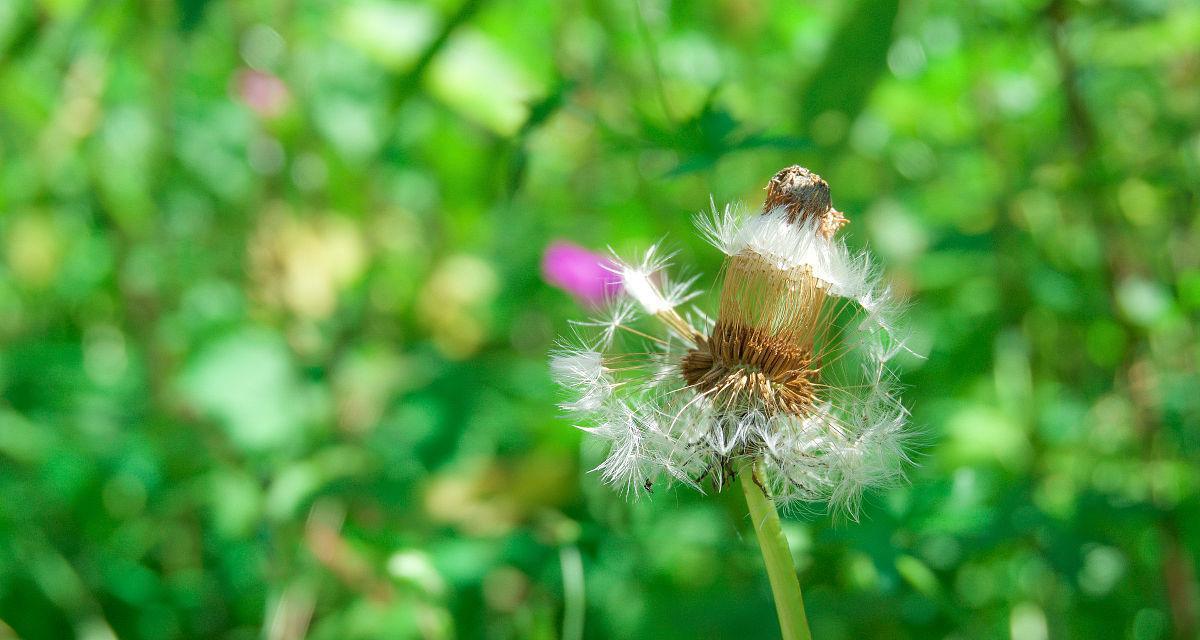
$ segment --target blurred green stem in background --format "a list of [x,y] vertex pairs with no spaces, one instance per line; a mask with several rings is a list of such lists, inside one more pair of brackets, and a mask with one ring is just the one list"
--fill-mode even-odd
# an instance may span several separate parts
[[746,458],[741,464],[739,471],[740,480],[746,499],[749,512],[764,560],[774,598],[782,634],[783,640],[811,640],[800,587],[788,544],[781,527],[779,516],[773,502],[756,480],[761,462],[753,458]]
[[560,557],[563,581],[564,599],[563,630],[561,636],[563,640],[580,640],[583,636],[586,604],[584,574],[581,554],[577,546],[573,545],[560,546]]

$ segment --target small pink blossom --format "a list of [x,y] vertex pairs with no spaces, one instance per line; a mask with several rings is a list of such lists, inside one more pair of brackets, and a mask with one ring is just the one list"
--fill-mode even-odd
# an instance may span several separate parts
[[547,247],[542,260],[542,270],[544,279],[550,284],[568,292],[582,303],[593,306],[599,305],[607,298],[620,290],[619,278],[610,270],[614,265],[608,258],[567,241],[554,241]]
[[290,92],[283,80],[272,74],[250,69],[243,69],[238,72],[235,82],[235,88],[238,98],[259,116],[266,118],[273,118],[282,115],[288,107],[290,102]]

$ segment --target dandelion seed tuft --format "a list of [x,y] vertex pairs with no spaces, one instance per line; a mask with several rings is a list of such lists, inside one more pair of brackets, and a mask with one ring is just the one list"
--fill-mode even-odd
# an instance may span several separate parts
[[850,251],[835,234],[849,221],[832,206],[828,183],[805,168],[792,166],[771,178],[761,214],[734,205],[718,209],[715,202],[695,221],[700,234],[726,256],[712,316],[696,305],[695,278],[670,278],[670,257],[655,244],[637,261],[614,260],[611,270],[618,276],[622,289],[602,318],[576,323],[584,347],[565,347],[552,357],[552,373],[573,398],[561,405],[583,423],[579,426],[608,445],[608,457],[595,469],[605,481],[634,494],[663,481],[720,490],[730,483],[746,457],[759,461],[763,477],[754,479],[779,503],[823,503],[855,519],[864,490],[899,482],[909,461],[905,453],[907,412],[898,396],[896,378],[887,365],[905,346],[894,317],[899,309],[869,254]]

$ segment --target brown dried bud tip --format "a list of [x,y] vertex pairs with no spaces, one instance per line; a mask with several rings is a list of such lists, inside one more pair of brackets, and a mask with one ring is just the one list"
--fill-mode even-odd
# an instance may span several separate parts
[[821,233],[830,239],[843,226],[849,222],[842,213],[832,208],[829,184],[818,175],[799,165],[793,165],[778,172],[771,178],[766,187],[767,195],[762,211],[766,213],[778,207],[785,207],[789,222],[812,220],[819,221]]

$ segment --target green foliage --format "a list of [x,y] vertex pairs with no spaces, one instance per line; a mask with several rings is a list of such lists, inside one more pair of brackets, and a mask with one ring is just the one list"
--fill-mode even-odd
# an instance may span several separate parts
[[540,252],[555,238],[628,252],[668,235],[683,263],[715,275],[719,258],[690,231],[690,217],[710,200],[759,203],[766,179],[784,165],[802,163],[828,178],[851,244],[871,246],[910,305],[913,356],[900,364],[915,422],[923,431],[909,485],[870,498],[861,524],[800,512],[784,518],[815,637],[1185,638],[1197,633],[1196,549],[1200,548],[1200,346],[1200,6],[1185,0],[795,3],[617,1],[98,2],[10,0],[0,10],[0,638],[557,638],[582,611],[585,638],[772,638],[778,634],[766,577],[737,495],[665,490],[627,502],[586,472],[601,459],[557,411],[545,355],[581,309],[539,275]]

